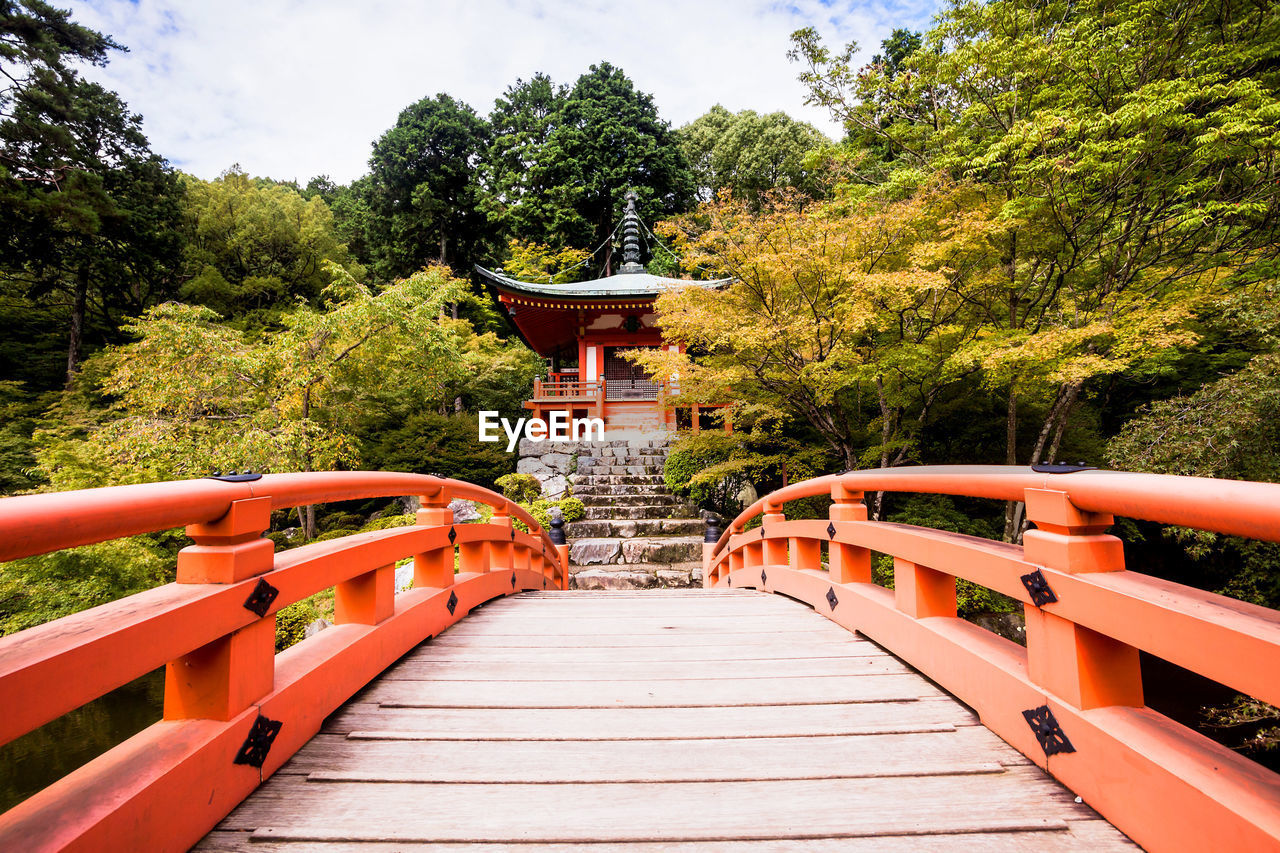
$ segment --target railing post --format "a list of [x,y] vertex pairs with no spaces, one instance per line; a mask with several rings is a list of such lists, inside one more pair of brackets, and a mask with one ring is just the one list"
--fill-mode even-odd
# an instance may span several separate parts
[[[164,718],[169,720],[202,718],[227,721],[270,692],[274,685],[274,654],[275,614],[271,614],[166,664]],[[214,522],[187,526],[186,532],[197,543],[180,551],[177,562],[177,582],[230,584],[265,572],[273,567],[274,542],[260,536],[270,525],[271,497],[232,501],[226,515]]]
[[564,519],[561,511],[558,507],[551,510],[550,527],[547,533],[556,550],[558,565],[561,576],[560,589],[568,589],[569,573],[569,548],[564,530]]
[[[454,562],[455,550],[453,546],[449,546],[414,555],[414,588],[446,588],[454,583]],[[444,491],[428,501],[418,510],[416,518],[418,526],[429,526],[447,527],[453,525],[453,511],[448,507],[448,495]]]
[[702,556],[703,576],[703,588],[711,588],[719,578],[718,573],[713,576],[712,567],[712,558],[717,544],[721,535],[720,520],[716,514],[709,512],[704,515],[705,527]]
[[[1025,605],[1029,674],[1032,680],[1081,710],[1114,705],[1141,707],[1144,703],[1138,649],[1029,604]],[[1024,558],[1027,562],[1070,573],[1119,571],[1124,569],[1122,542],[1104,532],[1114,521],[1112,514],[1085,512],[1074,506],[1065,492],[1045,489],[1026,489],[1027,518],[1038,527],[1024,534]]]
[[[830,580],[834,583],[872,583],[870,549],[831,540],[829,547]],[[863,501],[863,492],[847,490],[841,483],[835,483],[830,490],[833,502],[829,510],[829,518],[832,523],[868,520],[868,511]]]
[[261,536],[270,526],[271,497],[263,497],[232,501],[226,514],[214,522],[189,525],[185,531],[197,544],[181,549],[177,559],[177,582],[182,583],[231,583],[266,572],[273,567],[274,542]]
[[957,616],[956,585],[954,576],[895,557],[894,566],[895,604],[899,610],[915,618],[942,617],[953,617]]
[[[787,538],[765,538],[763,542],[763,550],[762,557],[765,565],[788,565],[788,557]],[[775,525],[786,521],[781,505],[766,502],[762,519],[762,528],[766,531]]]

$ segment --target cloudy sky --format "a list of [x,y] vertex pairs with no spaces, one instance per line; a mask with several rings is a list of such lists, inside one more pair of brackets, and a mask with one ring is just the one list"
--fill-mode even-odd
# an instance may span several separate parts
[[804,92],[786,55],[791,31],[813,25],[833,48],[855,40],[868,58],[895,26],[925,30],[940,0],[650,0],[630,3],[552,0],[140,0],[55,0],[54,6],[70,6],[75,20],[112,36],[130,50],[114,56],[107,69],[89,69],[86,74],[118,92],[143,119],[153,148],[182,170],[210,179],[236,162],[251,174],[302,181],[323,173],[343,184],[366,172],[371,145],[394,122],[400,110],[419,99],[445,91],[487,115],[495,99],[514,81],[542,71],[558,82],[573,83],[591,64],[606,60],[622,68],[642,91],[652,94],[662,116],[678,127],[719,102],[731,110],[783,111],[812,122],[833,136],[839,132],[822,110],[803,106]]

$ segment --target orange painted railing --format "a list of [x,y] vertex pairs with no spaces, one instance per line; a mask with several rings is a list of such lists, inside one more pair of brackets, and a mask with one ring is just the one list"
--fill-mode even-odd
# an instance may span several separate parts
[[[267,475],[241,482],[204,479],[0,499],[0,561],[184,525],[195,544],[179,552],[176,582],[0,639],[0,744],[7,742],[162,665],[165,669],[164,719],[0,816],[0,850],[186,850],[317,732],[324,718],[395,660],[490,599],[521,590],[567,587],[568,546],[556,544],[528,513],[502,496],[470,484],[422,475],[360,472]],[[324,502],[407,495],[422,497],[416,525],[350,536],[277,553],[264,537],[272,510]],[[328,588],[335,588],[335,625],[279,654],[274,653],[275,614],[280,608]],[[455,497],[486,503],[495,509],[489,523],[454,525],[448,502]],[[414,588],[395,594],[395,563],[413,558]],[[528,526],[528,534],[514,529],[513,518]]]
[[[949,466],[858,471],[808,480],[771,493],[745,510],[704,554],[705,585],[751,587],[800,598],[831,619],[878,642],[975,709],[984,724],[1057,778],[1138,843],[1152,851],[1280,850],[1280,776],[1144,706],[1139,649],[1266,702],[1280,704],[1280,613],[1127,570],[1120,540],[1106,533],[1114,515],[1280,542],[1280,485],[1090,470],[1054,474],[994,466]],[[862,497],[866,491],[920,492],[1025,502],[1031,529],[1021,546],[907,525],[869,521]],[[957,576],[1022,601],[1026,616],[1026,648],[956,617]],[[833,498],[828,519],[787,521],[782,508],[785,502],[822,495]],[[894,590],[872,583],[871,553],[893,556]],[[762,514],[762,526],[746,532],[744,524]]]
[[566,380],[544,380],[540,378],[535,378],[533,395],[532,399],[536,401],[560,401],[564,400],[595,401],[600,397],[604,380],[588,381]]

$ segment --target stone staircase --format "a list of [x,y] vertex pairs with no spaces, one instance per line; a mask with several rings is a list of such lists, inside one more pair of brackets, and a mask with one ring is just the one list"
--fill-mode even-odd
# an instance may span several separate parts
[[695,506],[670,494],[664,486],[662,473],[670,438],[663,433],[644,437],[580,444],[577,472],[570,477],[573,493],[586,507],[586,518],[564,526],[570,545],[571,587],[581,589],[627,589],[657,587],[684,587],[700,585],[704,525]]

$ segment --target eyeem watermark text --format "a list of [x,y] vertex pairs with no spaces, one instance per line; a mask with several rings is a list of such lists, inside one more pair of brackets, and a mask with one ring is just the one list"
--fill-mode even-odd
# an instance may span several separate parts
[[604,440],[604,421],[600,418],[574,418],[571,422],[566,412],[551,412],[549,421],[538,418],[519,418],[513,427],[508,419],[498,417],[498,411],[480,411],[479,416],[479,441],[484,442],[496,442],[502,439],[498,432],[499,426],[508,439],[507,452],[513,452],[521,437],[537,442],[545,441],[562,442],[585,440]]

